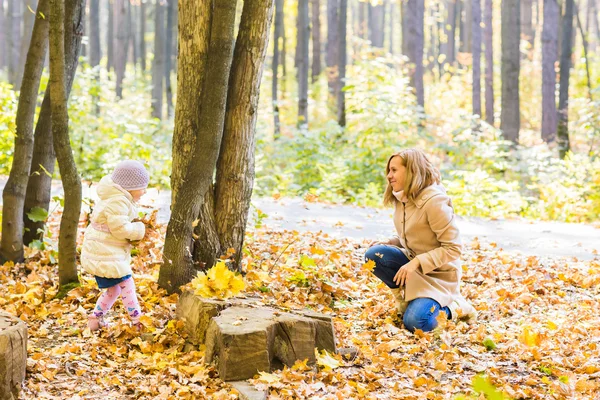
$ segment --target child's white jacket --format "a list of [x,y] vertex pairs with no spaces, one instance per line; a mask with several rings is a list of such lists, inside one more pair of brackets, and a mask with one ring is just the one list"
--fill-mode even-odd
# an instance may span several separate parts
[[131,245],[127,240],[139,240],[143,238],[145,233],[145,225],[141,222],[132,222],[137,215],[137,210],[131,194],[113,182],[110,176],[105,176],[101,180],[96,190],[100,200],[96,205],[91,217],[91,222],[85,232],[81,255],[81,265],[84,270],[96,276],[108,278],[120,278],[132,273],[130,264],[131,260]]

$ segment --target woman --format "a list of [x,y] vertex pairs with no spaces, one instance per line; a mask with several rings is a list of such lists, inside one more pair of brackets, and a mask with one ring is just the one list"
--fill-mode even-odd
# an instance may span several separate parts
[[408,149],[395,154],[389,158],[386,169],[388,183],[384,196],[384,205],[394,206],[394,224],[398,235],[384,242],[373,242],[365,255],[366,261],[373,260],[376,265],[372,272],[391,289],[394,295],[397,313],[403,315],[404,327],[412,332],[416,329],[431,331],[437,326],[436,317],[440,311],[445,312],[449,319],[465,318],[469,321],[475,321],[476,311],[461,295],[459,289],[461,270],[459,263],[462,245],[451,201],[440,181],[440,173],[420,150]]

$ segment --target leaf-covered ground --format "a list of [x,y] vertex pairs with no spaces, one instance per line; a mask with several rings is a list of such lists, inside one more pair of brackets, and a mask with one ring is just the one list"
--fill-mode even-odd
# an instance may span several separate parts
[[[309,307],[317,311],[332,314],[340,347],[355,347],[359,352],[354,358],[320,355],[317,367],[298,362],[294,367],[258,376],[252,383],[268,390],[270,399],[415,399],[442,399],[473,395],[475,390],[493,390],[477,374],[482,374],[508,398],[593,398],[600,389],[600,259],[589,261],[511,256],[491,243],[467,242],[464,253],[463,292],[480,312],[475,325],[442,321],[444,327],[432,333],[414,335],[402,329],[401,322],[394,316],[392,299],[387,289],[374,278],[362,264],[367,241],[337,240],[320,233],[273,232],[264,226],[248,232],[245,259],[247,292],[262,296],[265,303],[285,309]],[[175,319],[176,295],[168,296],[156,284],[165,226],[156,228],[138,248],[134,269],[146,330],[141,336],[131,329],[119,300],[109,319],[112,325],[99,335],[86,330],[86,316],[93,307],[99,292],[92,277],[83,273],[82,286],[71,291],[63,300],[57,299],[57,266],[50,264],[49,250],[31,250],[26,264],[0,266],[0,307],[26,321],[29,331],[27,377],[21,397],[26,399],[179,398],[236,399],[237,392],[219,379],[215,369],[204,364],[202,351],[186,352],[182,324]],[[57,225],[54,215],[50,226],[55,232]]]

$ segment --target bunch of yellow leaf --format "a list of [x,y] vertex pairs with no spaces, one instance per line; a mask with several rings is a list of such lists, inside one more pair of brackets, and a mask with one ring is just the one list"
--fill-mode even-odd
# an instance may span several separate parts
[[245,283],[242,276],[236,274],[228,269],[224,261],[218,261],[215,266],[209,269],[207,273],[199,272],[196,278],[192,279],[191,286],[195,294],[208,298],[217,298],[224,299],[232,297],[241,292],[245,287]]

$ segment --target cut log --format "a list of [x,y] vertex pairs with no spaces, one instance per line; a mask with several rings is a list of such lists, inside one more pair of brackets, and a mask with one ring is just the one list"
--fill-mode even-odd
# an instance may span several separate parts
[[188,292],[182,294],[177,309],[178,317],[184,318],[189,341],[197,345],[204,343],[206,347],[206,361],[214,363],[222,379],[226,381],[250,379],[260,371],[270,372],[285,366],[293,366],[295,362],[307,359],[309,364],[315,364],[315,348],[332,352],[336,352],[336,342],[331,317],[306,310],[298,312],[283,312],[262,306],[256,301],[245,299],[224,301],[205,299]]
[[7,400],[17,399],[23,382],[25,377],[27,358],[27,327],[21,320],[7,313],[0,311],[0,399]]

